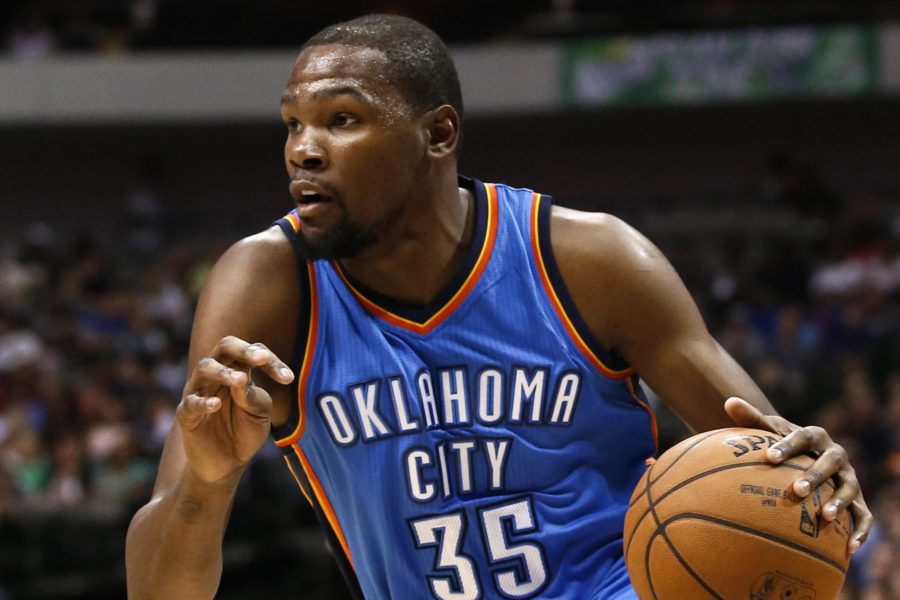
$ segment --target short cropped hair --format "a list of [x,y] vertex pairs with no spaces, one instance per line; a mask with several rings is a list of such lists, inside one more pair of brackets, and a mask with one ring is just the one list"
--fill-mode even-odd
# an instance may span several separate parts
[[329,26],[312,37],[302,46],[301,51],[313,46],[319,46],[332,44],[375,49],[381,51],[387,59],[387,74],[411,108],[418,112],[424,112],[445,104],[451,105],[462,118],[463,106],[461,89],[456,68],[445,45],[436,33],[424,25],[410,18],[392,15],[372,14]]

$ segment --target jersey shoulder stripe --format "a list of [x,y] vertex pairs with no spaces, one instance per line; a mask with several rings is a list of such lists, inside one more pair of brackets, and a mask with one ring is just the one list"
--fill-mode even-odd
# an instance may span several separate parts
[[283,449],[288,448],[302,436],[305,424],[303,402],[310,375],[310,370],[315,350],[319,327],[318,316],[318,297],[316,273],[316,263],[303,259],[304,254],[298,240],[298,234],[302,226],[295,208],[275,222],[290,242],[298,259],[298,271],[300,306],[297,330],[290,360],[290,367],[298,376],[291,385],[291,393],[299,400],[291,405],[288,418],[284,424],[272,427],[272,435],[276,444]]
[[606,350],[590,331],[576,307],[560,274],[552,249],[550,233],[551,201],[546,197],[535,192],[532,200],[531,215],[531,237],[532,251],[544,290],[566,331],[578,348],[596,369],[608,377],[618,379],[629,377],[634,371],[625,361]]
[[295,368],[294,372],[299,374],[296,381],[296,393],[297,403],[291,407],[291,413],[286,423],[296,423],[294,429],[288,433],[282,429],[275,432],[277,436],[275,442],[277,446],[284,448],[296,443],[302,437],[306,422],[304,411],[306,393],[317,344],[319,325],[318,303],[319,303],[316,274],[316,262],[308,262],[301,277],[306,279],[307,298],[305,315],[306,331],[305,337],[299,331],[295,343],[295,355],[303,356],[299,363],[299,368]]

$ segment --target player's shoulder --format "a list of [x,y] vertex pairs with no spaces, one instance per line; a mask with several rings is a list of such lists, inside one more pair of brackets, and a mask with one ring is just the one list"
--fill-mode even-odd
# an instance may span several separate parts
[[[197,360],[225,336],[235,336],[241,339],[263,344],[283,360],[289,358],[294,345],[299,307],[302,300],[298,285],[300,281],[298,264],[289,242],[276,225],[266,230],[239,240],[229,247],[217,261],[204,286],[195,315],[191,339],[192,363]],[[283,415],[284,400],[273,395],[279,411]],[[264,377],[254,379],[262,385],[268,385]]]
[[643,263],[653,262],[662,258],[661,253],[646,237],[622,219],[608,213],[581,211],[554,205],[551,212],[551,236],[553,252],[559,262],[570,262],[596,268],[621,270],[623,268],[638,267]]
[[[217,261],[204,286],[195,318],[195,335],[198,329],[197,322],[203,326],[199,327],[213,343],[225,334],[263,342],[281,356],[291,351],[291,340],[281,334],[287,330],[284,320],[295,314],[300,300],[298,289],[299,269],[290,244],[278,227],[273,227],[235,242]],[[209,341],[201,346],[210,346]]]
[[614,348],[622,339],[622,328],[632,322],[635,314],[639,314],[651,304],[637,300],[642,297],[641,288],[664,289],[672,280],[666,277],[668,263],[659,250],[644,236],[620,218],[604,213],[585,212],[554,206],[551,215],[551,245],[560,275],[578,310],[595,337],[608,348]]
[[243,289],[249,292],[262,289],[272,291],[285,284],[296,285],[297,258],[288,239],[277,226],[272,226],[264,230],[241,239],[231,245],[217,261],[210,278],[208,285],[226,285],[232,289]]
[[220,262],[252,263],[260,270],[271,269],[285,263],[295,264],[296,260],[290,242],[278,226],[274,225],[264,230],[243,238],[233,243],[221,257]]
[[229,252],[244,253],[252,255],[257,253],[278,252],[289,254],[291,253],[291,246],[289,240],[277,225],[273,225],[265,229],[254,234],[245,237],[237,241],[229,248]]

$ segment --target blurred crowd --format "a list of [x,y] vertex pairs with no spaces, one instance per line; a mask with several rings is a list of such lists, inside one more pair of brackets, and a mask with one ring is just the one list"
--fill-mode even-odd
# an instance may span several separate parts
[[[178,243],[163,246],[161,214],[153,191],[142,187],[128,198],[120,216],[121,236],[101,242],[85,231],[62,237],[41,222],[26,226],[19,240],[8,240],[0,252],[0,529],[7,533],[3,542],[14,543],[13,526],[60,514],[81,517],[121,528],[136,508],[147,501],[154,478],[158,457],[174,417],[174,408],[185,380],[185,359],[194,301],[207,269],[221,249],[210,243],[200,251]],[[9,582],[23,572],[15,548],[0,548],[0,582]],[[78,543],[70,543],[70,550],[77,554]]]
[[[769,226],[751,227],[749,217],[743,231],[673,240],[674,248],[662,246],[686,281],[716,338],[745,367],[783,416],[796,423],[821,425],[847,449],[878,524],[869,542],[854,561],[844,597],[871,600],[900,599],[900,301],[900,193],[853,189],[841,194],[826,187],[812,166],[779,154],[772,157],[751,205]],[[670,437],[686,434],[670,421]]]
[[889,0],[835,0],[812,2],[805,0],[680,0],[676,2],[611,2],[607,0],[497,0],[487,3],[477,0],[344,0],[338,3],[315,3],[286,0],[83,0],[4,0],[0,5],[0,51],[21,59],[36,60],[60,53],[85,52],[107,54],[154,49],[297,48],[301,42],[326,25],[370,12],[386,12],[413,17],[431,26],[449,43],[505,39],[563,38],[610,33],[795,24],[886,21],[900,18],[900,6]]
[[[116,239],[94,239],[89,232],[61,234],[40,223],[30,224],[0,249],[0,533],[25,520],[51,515],[80,516],[115,524],[120,532],[135,509],[147,500],[159,455],[185,380],[187,347],[196,297],[217,255],[233,240],[215,232],[202,239],[170,239],[156,190],[143,186],[125,199]],[[837,193],[823,186],[810,168],[784,157],[774,157],[761,183],[755,203],[775,223],[791,225],[743,234],[729,231],[717,236],[675,236],[656,240],[681,272],[718,340],[744,365],[787,419],[823,426],[848,449],[878,523],[869,542],[854,562],[844,598],[879,600],[900,597],[900,302],[900,196],[856,191]],[[661,413],[663,449],[687,434],[671,417]],[[253,498],[255,486],[273,486],[272,478],[290,479],[278,468],[245,482],[246,496]],[[0,549],[0,581],[18,568],[16,548]],[[270,504],[247,502],[259,512],[273,512]],[[285,502],[302,505],[300,495],[288,493]],[[0,535],[0,546],[12,539]]]
[[161,207],[152,189],[140,186],[131,193],[122,206],[118,239],[102,241],[83,231],[60,237],[44,223],[32,223],[24,229],[20,240],[6,244],[0,255],[0,515],[17,511],[48,511],[86,508],[115,516],[145,502],[155,474],[155,464],[174,417],[174,406],[185,380],[185,362],[194,304],[206,273],[222,248],[208,239],[194,240],[195,247],[175,240],[164,241]]
[[40,60],[57,53],[87,52],[103,54],[111,54],[138,47],[151,38],[156,28],[160,0],[125,0],[121,1],[93,3],[13,2],[5,9],[7,18],[4,49],[12,56],[21,60]]

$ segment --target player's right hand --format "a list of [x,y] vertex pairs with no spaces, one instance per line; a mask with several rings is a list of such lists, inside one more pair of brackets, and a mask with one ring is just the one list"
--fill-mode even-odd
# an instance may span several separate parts
[[250,343],[233,336],[226,336],[220,340],[210,354],[197,362],[189,377],[176,412],[176,417],[181,428],[183,443],[188,465],[194,476],[208,483],[216,483],[241,470],[263,445],[270,432],[270,417],[272,398],[266,390],[252,383],[251,371],[258,368],[276,383],[287,384],[295,378],[289,367],[261,343]]

